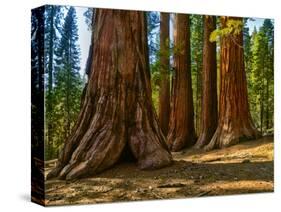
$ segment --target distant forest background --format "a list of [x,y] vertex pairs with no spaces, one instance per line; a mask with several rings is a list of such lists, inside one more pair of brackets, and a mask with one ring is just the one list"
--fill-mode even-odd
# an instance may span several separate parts
[[[44,17],[44,45],[45,89],[45,160],[56,159],[75,122],[81,106],[81,98],[87,79],[87,75],[82,73],[88,71],[80,67],[81,51],[78,41],[79,37],[76,11],[75,7],[51,6],[46,6]],[[264,19],[262,27],[255,28],[251,34],[247,25],[249,18],[243,18],[243,36],[244,40],[243,44],[244,52],[245,69],[247,77],[248,95],[250,107],[250,111],[254,122],[263,135],[273,133],[274,121],[274,71],[273,64],[274,42],[273,38],[274,34],[274,30],[273,21],[269,19]],[[194,123],[196,134],[200,133],[200,119],[202,99],[202,74],[203,52],[203,15],[190,15],[191,72],[192,76],[192,86],[194,110]],[[147,12],[147,30],[152,89],[152,98],[155,110],[158,112],[159,100],[159,90],[161,78],[160,68],[160,55],[163,54],[160,50],[159,28],[160,22],[160,12]],[[92,24],[93,9],[87,9],[84,14],[85,24],[90,32],[96,29]],[[170,63],[172,64],[174,50],[172,36],[171,36],[169,53],[170,57]],[[217,41],[217,65],[218,75],[217,84],[219,89],[219,58],[220,47]],[[173,74],[173,66],[171,65],[169,72],[169,79]],[[215,33],[209,38],[215,42],[216,38]],[[173,25],[173,15],[171,15],[171,28]],[[219,28],[219,19],[217,19],[217,27]],[[36,17],[31,19],[36,22]],[[31,58],[35,61],[37,58]]]

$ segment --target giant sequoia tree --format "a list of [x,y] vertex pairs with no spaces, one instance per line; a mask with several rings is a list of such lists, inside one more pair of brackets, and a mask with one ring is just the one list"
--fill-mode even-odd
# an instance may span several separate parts
[[210,42],[210,36],[212,32],[216,29],[216,20],[215,16],[204,16],[204,31],[203,64],[202,77],[203,81],[202,85],[203,87],[202,100],[201,121],[201,125],[200,129],[201,129],[199,137],[195,147],[200,148],[205,145],[209,143],[217,127],[218,118],[217,99],[217,78],[216,55],[216,42]]
[[120,157],[122,152],[127,148],[131,151],[141,169],[151,169],[163,167],[171,163],[171,156],[165,142],[165,139],[158,124],[152,104],[149,66],[147,45],[146,22],[144,12],[97,9],[95,13],[95,22],[93,58],[92,69],[83,105],[76,124],[70,136],[66,142],[57,166],[49,173],[48,178],[57,177],[61,179],[73,179],[96,173],[106,169],[110,167],[116,163]]
[[173,151],[178,151],[187,146],[190,146],[194,144],[195,138],[194,119],[192,89],[191,78],[190,55],[190,37],[189,20],[189,16],[184,14],[176,14],[175,17],[174,42],[174,72],[172,82],[172,86],[171,109],[169,127],[168,140],[169,148]]
[[169,124],[170,104],[170,87],[169,66],[169,14],[167,13],[161,13],[160,16],[161,21],[160,24],[160,71],[161,77],[160,82],[159,103],[159,121],[161,129],[165,136],[167,135],[168,131]]
[[206,147],[207,151],[214,148],[220,148],[236,144],[243,140],[247,140],[257,138],[259,134],[254,125],[250,114],[247,91],[247,84],[244,63],[243,40],[243,34],[241,28],[242,18],[226,17],[221,17],[221,21],[222,29],[227,29],[220,32],[222,32],[220,48],[220,88],[219,111],[219,117],[218,126],[215,133],[210,142]]

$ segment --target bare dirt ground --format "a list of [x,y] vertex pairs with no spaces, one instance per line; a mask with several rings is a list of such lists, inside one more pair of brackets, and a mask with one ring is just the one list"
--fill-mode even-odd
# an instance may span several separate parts
[[245,142],[228,148],[206,152],[199,150],[188,149],[177,153],[173,153],[174,162],[173,165],[162,169],[151,171],[143,171],[138,169],[134,163],[121,163],[102,173],[92,177],[70,182],[58,180],[51,180],[46,182],[46,205],[82,204],[89,203],[98,203],[122,201],[140,200],[164,199],[209,196],[264,192],[273,192],[273,186],[274,182],[273,175],[273,137],[264,137],[258,140]]

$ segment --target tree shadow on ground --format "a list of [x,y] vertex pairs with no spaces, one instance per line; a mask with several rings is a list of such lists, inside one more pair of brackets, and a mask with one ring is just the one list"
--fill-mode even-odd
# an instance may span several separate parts
[[138,169],[134,163],[122,163],[100,174],[75,181],[70,182],[59,180],[46,181],[46,194],[47,204],[53,205],[98,203],[142,200],[165,199],[171,199],[193,197],[211,196],[241,194],[268,192],[273,192],[273,161],[242,163],[229,163],[221,164],[217,163],[207,164],[199,164],[183,161],[175,161],[172,166],[157,170],[144,171]]
[[134,163],[127,163],[119,164],[112,168],[92,177],[105,178],[128,178],[126,179],[133,178],[138,179],[142,178],[152,179],[155,177],[161,178],[165,178],[190,179],[204,179],[213,182],[223,180],[223,181],[252,180],[273,181],[273,161],[251,162],[241,163],[197,163],[187,162],[182,160],[180,161],[174,161],[173,165],[161,169],[155,170],[139,170]]

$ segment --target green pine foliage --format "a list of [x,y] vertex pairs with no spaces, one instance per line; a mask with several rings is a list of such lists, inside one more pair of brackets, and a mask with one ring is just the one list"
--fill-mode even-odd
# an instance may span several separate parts
[[152,95],[152,99],[154,107],[154,108],[157,112],[159,104],[160,74],[160,60],[159,62],[160,56],[160,13],[158,12],[148,12],[146,13],[147,17],[147,32],[148,44],[149,58],[151,75]]
[[88,30],[92,30],[92,26],[93,28],[92,23],[93,25],[92,21],[92,18],[94,14],[94,10],[93,8],[89,8],[84,12],[83,16],[84,14],[85,20],[86,25],[87,23]]
[[243,22],[239,21],[241,20],[236,20],[230,19],[232,20],[228,20],[226,24],[226,27],[223,28],[219,28],[213,31],[210,36],[210,42],[219,41],[220,38],[224,36],[231,36],[239,34],[243,28]]
[[251,49],[251,36],[249,32],[249,28],[246,23],[247,23],[248,18],[247,20],[246,18],[242,21],[244,21],[243,32],[243,41],[244,53],[245,69],[246,73],[250,72],[251,68],[252,68],[251,65],[252,54]]
[[273,61],[274,56],[273,53],[274,47],[273,38],[274,34],[273,29],[273,25],[272,20],[266,19],[263,24],[263,25],[258,31],[254,30],[251,39],[251,51],[247,54],[251,55],[250,68],[247,73],[248,77],[249,84],[248,89],[250,105],[250,109],[252,116],[260,131],[264,134],[268,134],[273,132],[273,122],[274,118],[273,114],[274,106],[274,89],[273,76],[274,78]]
[[57,50],[59,42],[59,37],[61,32],[61,28],[63,13],[63,6],[46,5],[44,13],[45,18],[44,21],[44,55],[45,77],[45,94],[46,116],[46,138],[45,140],[47,152],[52,152],[53,139],[53,135],[54,129],[53,125],[55,114],[53,113],[54,95],[53,91],[54,83],[54,77],[55,59],[57,56],[56,48]]
[[152,100],[154,108],[157,112],[158,115],[159,102],[160,84],[161,77],[160,72],[160,65],[159,54],[159,50],[156,57],[156,59],[151,65],[150,63],[151,77],[152,95]]
[[[71,130],[75,123],[80,109],[80,100],[83,87],[83,80],[79,73],[80,67],[80,49],[77,42],[78,40],[78,30],[76,12],[74,7],[68,7],[66,13],[61,29],[60,38],[54,52],[54,73],[52,103],[52,109],[46,111],[47,121],[52,123],[52,133],[47,136],[50,142],[46,142],[46,159],[58,158],[58,151],[62,148],[64,142],[70,134]],[[47,94],[46,98],[47,102],[51,100]]]
[[201,15],[191,15],[190,20],[191,18],[191,30],[190,28],[191,36],[191,63],[192,83],[193,97],[194,107],[195,129],[198,134],[200,125],[200,120],[202,97],[202,75],[203,53],[203,16]]

